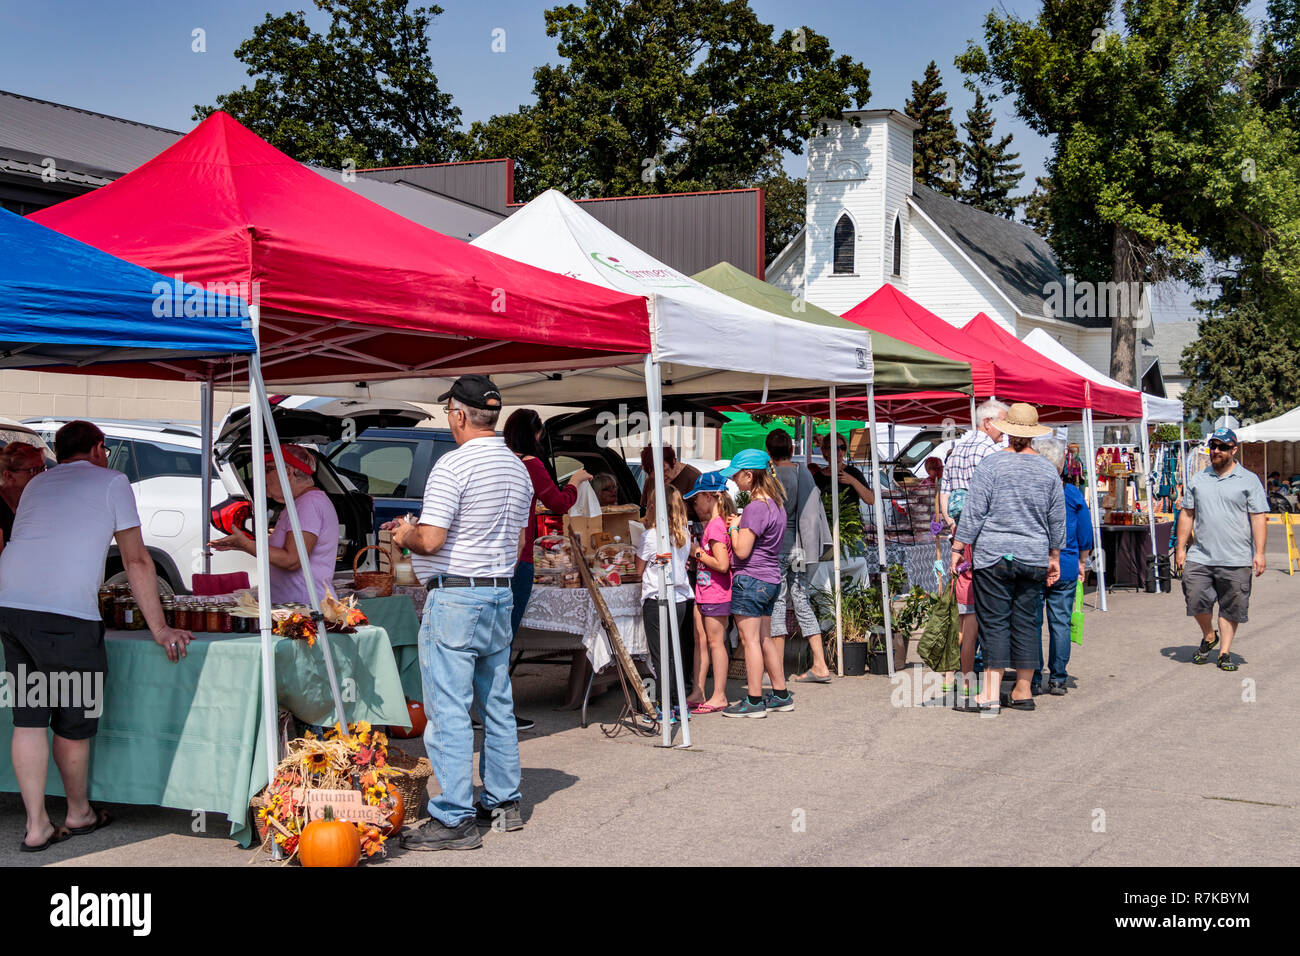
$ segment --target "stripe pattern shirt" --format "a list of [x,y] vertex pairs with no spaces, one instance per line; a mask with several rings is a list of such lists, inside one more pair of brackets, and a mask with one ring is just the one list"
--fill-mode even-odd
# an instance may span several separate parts
[[525,464],[506,447],[501,436],[474,438],[442,456],[433,467],[426,484],[419,524],[447,529],[446,540],[436,555],[412,555],[413,570],[423,583],[436,575],[479,577],[511,577],[517,561],[520,533],[528,522],[532,508],[533,487]]
[[999,450],[999,445],[985,432],[978,430],[971,430],[955,444],[945,463],[941,483],[941,493],[950,494],[955,491],[969,489],[976,467],[986,456]]

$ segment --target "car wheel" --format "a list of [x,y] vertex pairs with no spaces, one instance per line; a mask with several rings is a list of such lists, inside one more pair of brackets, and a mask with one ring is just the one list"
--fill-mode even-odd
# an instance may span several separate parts
[[[155,575],[159,595],[165,597],[171,597],[176,593],[170,583],[163,576]],[[130,583],[126,571],[121,571],[107,578],[104,583],[106,585],[126,585]]]

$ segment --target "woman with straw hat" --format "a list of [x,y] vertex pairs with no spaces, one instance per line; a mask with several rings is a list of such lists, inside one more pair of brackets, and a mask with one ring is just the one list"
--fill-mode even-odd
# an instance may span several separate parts
[[[952,572],[968,557],[973,561],[975,606],[988,683],[967,711],[996,716],[1003,705],[1020,710],[1034,710],[1030,681],[1038,662],[1045,587],[1054,584],[1060,575],[1059,555],[1066,539],[1065,504],[1061,481],[1053,465],[1034,451],[1032,438],[1050,433],[1050,428],[1039,425],[1036,407],[1017,402],[994,425],[1009,437],[1009,452],[987,455],[975,469],[952,547]],[[1016,684],[1010,695],[1001,696],[1002,675],[1007,668],[1016,669]]]

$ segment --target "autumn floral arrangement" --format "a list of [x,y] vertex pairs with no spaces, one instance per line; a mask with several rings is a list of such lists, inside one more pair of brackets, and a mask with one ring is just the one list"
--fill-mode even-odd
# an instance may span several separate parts
[[386,855],[385,841],[401,827],[404,810],[400,793],[393,784],[392,778],[404,772],[388,763],[388,738],[365,721],[349,725],[345,734],[337,724],[320,739],[310,732],[288,743],[286,757],[281,761],[256,813],[259,832],[265,842],[268,834],[289,861],[298,854],[301,836],[306,825],[306,790],[357,790],[365,804],[379,808],[388,824],[356,823],[363,857]]

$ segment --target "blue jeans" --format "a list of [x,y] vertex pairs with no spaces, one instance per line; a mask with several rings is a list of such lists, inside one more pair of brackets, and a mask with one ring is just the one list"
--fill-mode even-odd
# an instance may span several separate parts
[[533,589],[535,568],[532,561],[520,561],[516,566],[512,580],[513,609],[511,615],[511,636],[517,635]]
[[430,815],[451,828],[474,816],[473,769],[474,736],[469,713],[471,703],[477,698],[485,728],[479,771],[484,784],[482,805],[489,810],[502,803],[520,800],[520,762],[509,669],[511,611],[513,602],[511,589],[500,587],[433,588],[426,598],[418,646],[427,722],[423,741],[442,793],[428,802]]
[[[1071,651],[1070,623],[1078,579],[1067,580],[1063,578],[1054,585],[1047,587],[1044,604],[1048,631],[1048,665],[1051,684],[1064,684],[1068,678],[1067,669]],[[1032,686],[1041,688],[1043,660],[1040,641],[1038,664],[1031,681]]]

